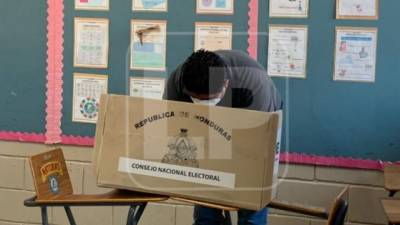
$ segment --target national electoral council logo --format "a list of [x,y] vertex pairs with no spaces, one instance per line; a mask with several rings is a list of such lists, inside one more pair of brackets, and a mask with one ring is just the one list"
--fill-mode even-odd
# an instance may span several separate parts
[[96,99],[91,97],[87,97],[81,101],[80,107],[80,111],[82,115],[86,118],[87,118],[91,119],[96,117],[98,113],[99,108],[99,104],[97,100]]

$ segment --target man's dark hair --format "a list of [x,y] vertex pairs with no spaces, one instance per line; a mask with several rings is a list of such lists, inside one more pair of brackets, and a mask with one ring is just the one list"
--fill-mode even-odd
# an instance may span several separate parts
[[227,65],[220,56],[213,52],[201,49],[194,53],[187,59],[183,65],[182,70],[182,80],[184,88],[188,91],[198,94],[213,94],[218,93],[222,90],[227,71]]

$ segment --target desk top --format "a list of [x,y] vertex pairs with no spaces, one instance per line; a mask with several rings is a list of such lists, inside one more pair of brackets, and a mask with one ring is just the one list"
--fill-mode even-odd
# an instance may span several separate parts
[[212,203],[208,203],[200,201],[188,199],[187,198],[171,197],[172,200],[179,201],[195,205],[199,205],[207,207],[219,209],[227,211],[238,211],[239,209],[234,207],[217,204]]
[[400,165],[386,165],[384,169],[385,187],[388,191],[400,191]]
[[381,201],[385,212],[387,216],[390,223],[400,223],[400,199],[384,199]]
[[75,194],[67,195],[59,195],[48,198],[36,198],[28,199],[26,206],[51,205],[59,205],[82,206],[97,205],[101,206],[106,205],[129,205],[137,203],[152,202],[158,202],[167,200],[169,198],[166,196],[156,195],[137,192],[131,192],[119,190],[115,190],[110,192],[102,194],[94,195],[73,195]]

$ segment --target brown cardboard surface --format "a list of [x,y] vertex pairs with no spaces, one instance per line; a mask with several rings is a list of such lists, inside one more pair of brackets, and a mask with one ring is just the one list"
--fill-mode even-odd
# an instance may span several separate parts
[[277,180],[277,173],[275,151],[280,114],[219,107],[210,107],[188,103],[155,100],[113,95],[103,95],[101,101],[101,108],[96,133],[96,140],[93,160],[97,181],[99,186],[150,192],[174,196],[256,210],[262,208],[274,198],[275,194],[270,188],[273,182]]

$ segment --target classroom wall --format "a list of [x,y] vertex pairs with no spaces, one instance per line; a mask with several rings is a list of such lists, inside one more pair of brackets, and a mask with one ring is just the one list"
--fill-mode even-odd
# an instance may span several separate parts
[[[346,185],[350,185],[349,204],[348,225],[370,225],[387,224],[383,211],[379,202],[380,198],[386,197],[387,193],[383,188],[383,174],[378,171],[367,171],[297,165],[282,165],[280,169],[281,181],[277,197],[282,200],[288,200],[320,207],[329,207],[329,204],[342,188]],[[34,195],[30,169],[28,161],[29,156],[43,152],[53,147],[39,144],[34,144],[11,142],[0,142],[0,225],[28,225],[40,223],[40,210],[23,207],[23,200]],[[108,190],[96,187],[90,164],[92,149],[78,147],[62,146],[67,162],[75,193],[80,194],[102,193]],[[192,207],[180,204],[167,203],[169,204],[152,204],[147,207],[141,225],[187,225],[191,224]],[[127,207],[98,207],[96,208],[77,208],[73,209],[78,225],[126,225]],[[325,221],[318,220],[276,210],[271,210],[270,217],[270,225],[323,225]],[[67,220],[62,208],[49,209],[50,224],[67,225]]]
[[[267,32],[269,24],[300,24],[309,26],[309,38],[307,80],[274,78],[277,87],[285,98],[286,124],[282,142],[285,150],[300,153],[391,161],[400,161],[398,150],[400,145],[398,115],[400,104],[396,104],[400,96],[398,89],[400,66],[397,58],[400,47],[397,28],[399,0],[389,0],[381,1],[380,20],[374,21],[334,20],[335,0],[320,0],[310,1],[310,17],[306,19],[270,19],[268,13],[268,0],[259,0],[259,62],[265,66],[267,61]],[[64,30],[62,131],[67,135],[83,135],[94,136],[95,124],[72,123],[72,72],[109,74],[109,93],[127,94],[127,83],[125,75],[134,76],[154,76],[167,77],[167,73],[151,73],[139,71],[127,71],[126,55],[129,44],[130,19],[157,19],[168,20],[168,30],[171,34],[168,39],[168,68],[170,72],[190,54],[193,48],[193,35],[171,35],[177,32],[193,33],[195,21],[234,22],[235,32],[243,34],[247,32],[248,12],[247,1],[236,1],[236,12],[234,16],[221,16],[199,15],[195,14],[195,1],[170,1],[169,13],[132,13],[130,1],[113,1],[110,12],[76,11],[73,6],[73,1],[64,1],[65,7]],[[0,129],[7,131],[33,132],[43,134],[46,130],[46,51],[47,1],[43,0],[30,1],[24,0],[2,0],[0,10],[0,43],[6,43],[1,45],[0,58],[0,109]],[[347,82],[336,82],[332,79],[334,39],[335,26],[366,26],[379,28],[376,84],[370,84]],[[104,70],[73,68],[72,56],[73,48],[73,21],[74,17],[98,17],[110,19],[110,69]],[[247,49],[247,35],[234,35],[234,49]]]

